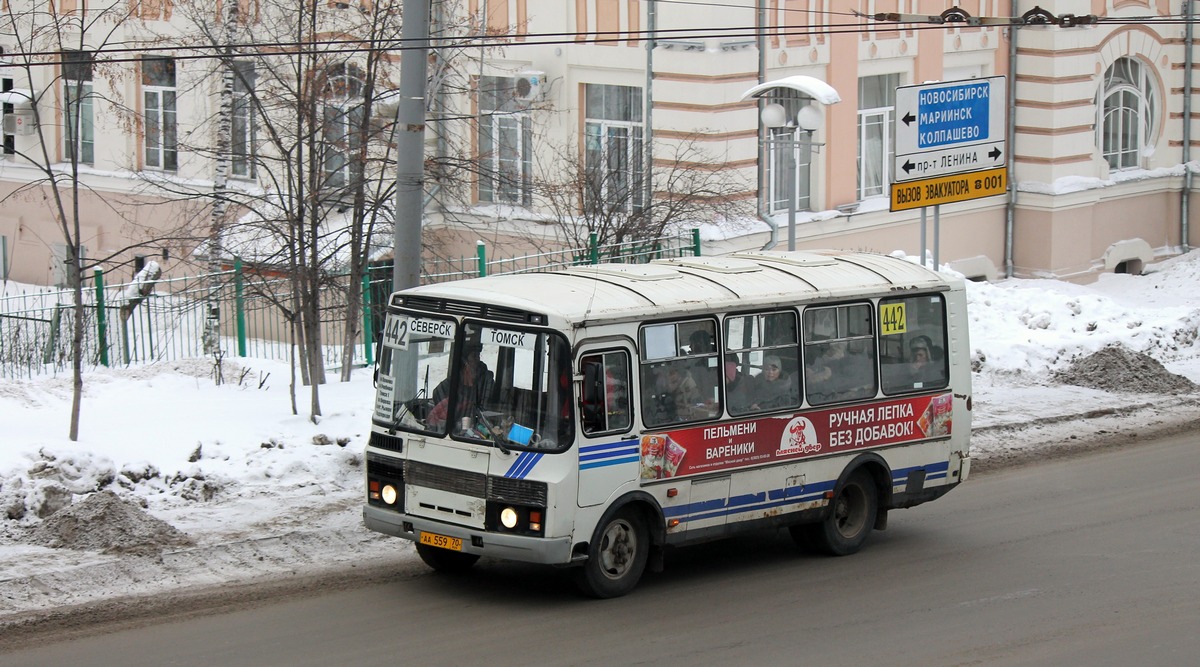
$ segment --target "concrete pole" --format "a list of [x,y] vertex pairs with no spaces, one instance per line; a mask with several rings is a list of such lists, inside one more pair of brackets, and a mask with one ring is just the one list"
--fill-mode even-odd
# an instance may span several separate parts
[[424,186],[423,181],[427,67],[429,44],[431,0],[403,0],[403,10],[400,97],[397,110],[397,122],[394,134],[397,160],[394,238],[394,255],[393,290],[400,290],[419,285],[421,272],[421,234]]

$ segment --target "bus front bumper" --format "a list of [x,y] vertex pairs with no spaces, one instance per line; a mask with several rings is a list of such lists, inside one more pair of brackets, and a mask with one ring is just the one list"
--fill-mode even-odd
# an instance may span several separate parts
[[371,531],[418,542],[422,532],[462,539],[462,552],[517,561],[544,564],[563,565],[571,563],[572,542],[569,537],[543,538],[494,533],[445,523],[364,504],[363,512],[364,524]]

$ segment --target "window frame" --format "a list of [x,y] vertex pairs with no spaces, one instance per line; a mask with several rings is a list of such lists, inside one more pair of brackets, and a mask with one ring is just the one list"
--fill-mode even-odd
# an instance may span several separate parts
[[172,172],[178,170],[178,154],[177,119],[178,91],[176,85],[176,60],[170,56],[144,55],[140,60],[142,75],[144,168]]
[[[633,427],[635,412],[635,404],[629,391],[632,374],[632,356],[626,348],[607,348],[590,350],[580,357],[580,371],[584,378],[579,397],[580,425],[585,437],[596,437],[629,432]],[[587,383],[600,381],[601,403],[605,408],[598,413],[592,406],[595,387],[589,387]],[[605,373],[601,378],[590,377],[588,366],[598,363]],[[597,428],[592,428],[595,413],[604,420]],[[624,383],[624,394],[623,401],[618,390],[622,388],[620,383]],[[614,417],[625,419],[614,423]]]
[[1157,129],[1160,97],[1148,64],[1133,56],[1127,55],[1116,59],[1105,71],[1097,100],[1097,143],[1101,157],[1112,171],[1142,168],[1142,156],[1145,148],[1153,143],[1152,139]]
[[[843,303],[806,307],[801,315],[801,334],[804,359],[805,400],[811,407],[876,398],[879,392],[878,351],[876,346],[878,326],[875,317],[875,307],[872,301],[855,301]],[[814,365],[830,351],[837,349],[843,353],[838,362],[844,365],[853,359],[851,348],[864,341],[870,345],[865,352],[870,364],[870,387],[863,385],[855,385],[844,390],[839,387],[826,385],[824,380],[815,379],[812,375]],[[818,338],[813,333],[810,318],[829,311],[834,313],[834,330],[832,335]],[[858,321],[849,317],[849,309],[866,308],[865,322],[867,330],[863,332],[851,330],[852,323]],[[848,379],[855,379],[851,373],[839,373],[838,379],[844,382]],[[817,391],[828,387],[830,391]]]
[[254,179],[257,175],[257,126],[254,103],[256,91],[257,75],[254,62],[247,60],[238,60],[233,63],[234,70],[233,97],[232,101],[230,147],[230,174],[239,178]]
[[63,138],[64,159],[76,161],[81,164],[95,164],[95,130],[94,95],[92,85],[94,66],[94,52],[83,50],[65,50],[60,52],[62,61],[64,127]]
[[[884,395],[891,396],[924,392],[946,388],[949,384],[949,364],[947,324],[947,305],[944,293],[924,293],[880,298],[875,309],[880,322],[878,331],[879,347],[877,353],[880,370],[879,384]],[[941,383],[902,381],[896,365],[911,363],[910,353],[913,341],[920,337],[925,337],[934,349],[928,350],[931,364],[940,362]],[[910,307],[909,303],[905,304],[903,325],[888,327],[885,307],[898,302],[913,302],[935,298],[939,303],[937,308],[936,323],[921,323],[925,318],[918,307]],[[899,343],[899,349],[894,352],[887,349],[898,347],[893,343]],[[888,328],[898,329],[891,332],[884,332]],[[940,349],[940,359],[934,358]],[[889,375],[896,381],[888,380]]]
[[324,186],[328,189],[338,190],[350,188],[364,177],[364,165],[357,159],[361,146],[360,128],[364,109],[362,93],[365,84],[361,71],[352,61],[332,64],[325,71],[325,82],[319,106],[323,152],[321,163]]
[[637,87],[587,83],[584,87],[584,168],[588,185],[585,189],[584,206],[586,211],[600,209],[636,213],[644,208],[644,187],[645,171],[643,147],[644,143],[643,89]]
[[[860,77],[858,83],[857,135],[858,139],[857,164],[857,196],[860,201],[868,198],[888,195],[895,153],[894,122],[896,99],[896,89],[900,84],[900,76],[897,72],[879,75]],[[864,101],[873,93],[882,93],[883,100],[875,100],[872,106],[864,107]],[[873,137],[868,135],[873,128],[878,128],[879,133],[876,146],[871,143]]]
[[[792,307],[779,310],[731,313],[723,319],[724,343],[721,368],[721,380],[726,407],[731,416],[739,417],[783,410],[794,411],[802,406],[803,380],[800,370],[800,325],[796,310]],[[756,408],[757,402],[751,402],[743,409],[737,409],[730,397],[723,369],[729,355],[745,355],[745,358],[738,357],[739,372],[743,373],[743,382],[751,382],[751,391],[761,379],[767,357],[778,356],[783,364],[782,371],[788,373],[788,381],[794,389],[794,399],[788,403]],[[766,325],[766,318],[777,318],[783,316],[790,318],[792,340],[788,341],[767,341],[771,333]],[[754,318],[755,324],[749,335],[752,339],[748,344],[745,340],[747,333],[743,326],[743,343],[735,343],[731,328],[736,320]]]
[[[764,149],[766,203],[768,214],[787,213],[789,193],[788,174],[790,168],[788,152],[790,148],[796,167],[792,179],[795,190],[795,211],[808,211],[812,209],[812,159],[811,134],[790,123],[786,127],[765,128],[766,138]],[[779,89],[774,91],[768,101],[782,105],[785,110],[785,117],[794,120],[802,107],[818,103],[815,99],[798,91]]]
[[[478,122],[476,139],[479,165],[478,198],[480,202],[528,206],[532,205],[533,155],[533,133],[531,112],[517,97],[517,77],[482,76],[477,80]],[[510,132],[516,140],[504,141]]]

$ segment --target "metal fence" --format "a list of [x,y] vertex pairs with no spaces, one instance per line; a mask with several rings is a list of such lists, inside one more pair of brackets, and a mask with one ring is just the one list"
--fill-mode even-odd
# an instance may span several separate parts
[[[289,360],[295,339],[287,314],[295,310],[286,278],[267,278],[244,270],[238,261],[232,271],[188,277],[159,279],[145,299],[137,300],[136,284],[105,285],[103,274],[97,269],[83,292],[83,366],[127,366],[172,360],[205,357],[204,334],[208,304],[213,295],[219,308],[220,328],[219,349],[224,356]],[[22,378],[69,372],[72,364],[71,347],[76,312],[72,291],[34,287],[25,292],[0,296],[0,378]],[[600,245],[593,239],[587,248],[489,260],[481,243],[477,257],[427,262],[421,275],[425,284],[507,273],[546,270],[607,261],[640,263],[664,257],[698,256],[701,250],[697,231],[689,234],[631,243]],[[392,282],[392,265],[372,265],[364,282],[352,288],[362,290],[363,324],[353,346],[352,365],[372,364],[373,331],[378,328]],[[327,368],[339,367],[343,362],[347,294],[351,287],[345,277],[333,276],[320,296],[322,354]]]

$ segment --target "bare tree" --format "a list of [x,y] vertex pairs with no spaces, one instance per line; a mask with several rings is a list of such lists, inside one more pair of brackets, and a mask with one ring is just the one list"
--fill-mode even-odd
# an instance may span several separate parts
[[[81,166],[94,162],[94,133],[98,130],[96,108],[123,102],[108,95],[107,91],[117,91],[128,72],[122,63],[96,57],[106,49],[127,46],[125,24],[131,18],[129,2],[89,3],[86,9],[71,2],[50,4],[16,0],[5,4],[0,28],[16,45],[7,55],[9,71],[17,70],[23,80],[16,85],[29,92],[30,124],[34,129],[32,137],[14,146],[15,157],[38,173],[7,194],[5,200],[43,201],[56,224],[65,249],[66,282],[73,295],[70,353],[73,385],[69,437],[78,440],[82,398],[85,331],[88,311],[83,295],[83,276],[91,269],[128,250],[152,244],[159,248],[167,241],[156,238],[133,243],[106,257],[87,256],[82,220],[85,207],[101,206],[137,227],[136,210],[141,204],[133,193],[124,196],[98,193],[90,189],[81,175]],[[182,242],[187,233],[167,232],[162,235]]]
[[536,187],[537,195],[553,213],[563,239],[571,247],[586,247],[593,233],[600,245],[658,238],[706,223],[729,226],[742,224],[753,216],[755,204],[751,185],[733,171],[722,169],[720,161],[702,149],[697,136],[673,141],[656,150],[656,167],[651,175],[653,196],[649,202],[643,201],[644,185],[631,165],[639,164],[640,156],[632,156],[628,163],[590,163],[583,151],[567,147],[554,152],[559,160],[542,168]]

